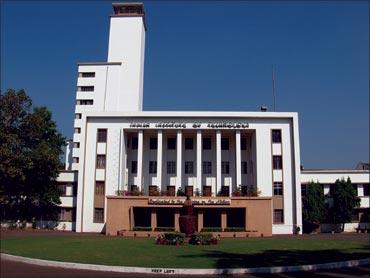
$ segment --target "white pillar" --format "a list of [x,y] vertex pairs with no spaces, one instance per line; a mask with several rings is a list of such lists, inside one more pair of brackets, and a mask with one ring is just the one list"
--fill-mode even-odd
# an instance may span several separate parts
[[197,156],[196,154],[197,160],[197,173],[196,184],[196,188],[198,188],[199,192],[202,192],[202,130],[197,130]]
[[216,133],[216,189],[215,196],[221,189],[221,180],[222,176],[221,171],[221,130],[217,130]]
[[139,130],[138,133],[138,148],[137,155],[138,153],[137,164],[137,185],[139,190],[145,189],[144,188],[142,183],[143,163],[143,130]]
[[[237,188],[239,185],[240,187],[242,182],[241,177],[241,134],[240,130],[237,130],[235,135],[236,141],[236,180],[235,188]],[[231,193],[231,189],[230,187],[230,191]]]
[[177,177],[176,180],[176,190],[182,186],[182,130],[177,130],[177,169],[176,173]]
[[159,189],[160,190],[164,190],[162,183],[162,158],[163,140],[163,132],[162,130],[158,130],[157,143],[157,185]]
[[120,166],[119,173],[120,175],[119,190],[127,190],[126,183],[125,185],[126,177],[126,134],[124,130],[121,130],[120,135]]

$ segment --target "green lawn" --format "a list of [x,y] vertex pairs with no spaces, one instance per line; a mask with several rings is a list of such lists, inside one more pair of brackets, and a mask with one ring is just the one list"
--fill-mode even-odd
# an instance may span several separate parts
[[186,245],[178,247],[174,246],[163,246],[155,245],[153,238],[127,238],[83,236],[62,236],[56,237],[47,236],[43,237],[10,238],[1,240],[1,252],[17,255],[43,259],[73,262],[99,264],[149,267],[212,268],[273,266],[305,264],[350,260],[351,259],[370,258],[370,244],[364,241],[342,240],[326,240],[293,238],[289,239],[277,238],[222,239],[218,245],[210,246],[194,246]]

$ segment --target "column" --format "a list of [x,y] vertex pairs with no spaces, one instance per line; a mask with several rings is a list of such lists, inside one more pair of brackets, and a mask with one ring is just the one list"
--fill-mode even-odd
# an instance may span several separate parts
[[216,189],[215,196],[221,189],[221,177],[222,179],[221,170],[221,130],[217,130],[216,133]]
[[176,182],[176,190],[178,190],[180,188],[182,188],[182,132],[181,130],[177,130],[177,166],[176,177],[177,175]]
[[139,130],[138,133],[138,148],[137,155],[138,153],[137,164],[137,185],[139,190],[145,189],[144,188],[142,182],[143,182],[142,179],[143,153],[143,130]]
[[227,214],[225,210],[224,209],[221,213],[221,228],[223,232],[227,226]]
[[126,138],[125,131],[123,130],[121,130],[120,135],[120,158],[119,177],[120,175],[118,189],[123,191],[124,190],[128,190],[128,189],[125,182],[126,180]]
[[177,209],[175,210],[174,219],[174,227],[176,232],[179,232],[180,230],[179,222],[179,218],[180,214],[179,209]]
[[151,227],[153,231],[154,231],[157,226],[157,210],[154,208],[152,208],[151,213]]
[[[236,141],[236,182],[235,187],[236,189],[239,185],[240,187],[242,182],[241,175],[241,133],[239,129],[237,132],[236,130],[236,137],[235,135]],[[230,189],[230,194],[231,192],[231,187]]]
[[198,210],[198,232],[202,232],[201,231],[203,227],[203,212],[202,210]]
[[130,230],[132,230],[135,225],[134,216],[133,207],[130,207]]
[[197,161],[196,163],[197,167],[197,172],[196,183],[196,188],[198,188],[199,192],[202,192],[202,132],[201,130],[197,130],[197,155],[196,153]]
[[165,190],[163,187],[162,182],[162,158],[163,140],[163,132],[162,130],[158,130],[157,141],[157,185],[160,191]]

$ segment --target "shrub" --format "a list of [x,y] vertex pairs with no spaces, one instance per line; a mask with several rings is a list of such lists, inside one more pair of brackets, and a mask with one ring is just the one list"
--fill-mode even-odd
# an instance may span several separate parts
[[218,243],[218,239],[211,234],[212,233],[197,233],[192,235],[189,241],[189,244],[198,245],[213,245]]
[[164,232],[173,232],[175,231],[174,227],[157,227],[153,230],[155,231]]
[[184,243],[185,237],[185,235],[186,234],[173,232],[174,233],[168,233],[160,234],[156,239],[156,244],[165,245],[180,245]]
[[226,232],[244,232],[245,230],[245,228],[241,227],[228,227],[223,230]]
[[206,227],[202,228],[201,232],[222,232],[222,229],[219,227]]
[[152,228],[150,227],[136,226],[131,230],[136,231],[152,231]]

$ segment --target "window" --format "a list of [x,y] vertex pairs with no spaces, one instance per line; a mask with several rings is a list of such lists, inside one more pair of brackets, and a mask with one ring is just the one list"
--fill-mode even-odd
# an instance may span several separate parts
[[155,161],[150,161],[149,164],[149,174],[156,174],[157,172],[157,162]]
[[224,174],[229,174],[229,161],[222,161],[221,164],[221,173]]
[[193,174],[193,161],[186,161],[185,164],[185,174]]
[[302,184],[301,187],[301,196],[306,196],[307,192],[307,184]]
[[95,72],[80,72],[79,75],[79,77],[86,78],[91,78],[95,77]]
[[73,163],[79,163],[79,157],[73,157]]
[[203,138],[202,142],[203,148],[203,150],[211,150],[211,138]]
[[172,150],[176,149],[176,138],[168,138],[167,141],[167,149]]
[[167,174],[176,174],[176,161],[168,161],[167,164]]
[[88,100],[76,100],[76,104],[79,105],[93,105],[93,100],[86,99]]
[[158,142],[156,137],[152,137],[154,138],[150,138],[150,143],[149,141],[150,145],[150,149],[152,150],[156,150],[157,148]]
[[65,184],[58,184],[58,189],[60,190],[61,194],[61,196],[66,196],[66,189],[67,185]]
[[131,172],[132,174],[136,174],[137,172],[137,161],[131,161]]
[[274,224],[279,224],[284,223],[284,217],[283,210],[281,209],[275,209],[274,212],[274,218],[273,220]]
[[94,86],[79,86],[78,89],[78,91],[85,92],[89,92],[94,91]]
[[192,150],[193,148],[193,138],[185,138],[185,149],[188,150]]
[[366,196],[370,196],[370,185],[368,184],[363,184],[363,195]]
[[243,138],[242,136],[241,141],[241,150],[247,150],[247,138]]
[[106,163],[106,156],[104,155],[97,155],[96,168],[99,169],[105,169]]
[[78,142],[74,142],[74,143],[73,147],[76,148],[80,148],[80,143]]
[[283,195],[283,184],[280,182],[274,182],[273,185],[273,194],[277,196],[279,195]]
[[242,174],[247,174],[248,173],[247,169],[248,171],[247,166],[247,162],[245,161],[243,161],[241,166],[242,170],[241,168]]
[[202,166],[203,169],[202,170],[203,174],[212,174],[212,165],[211,161],[203,161]]
[[95,208],[94,211],[94,223],[104,223],[104,209],[102,208]]
[[107,142],[107,130],[105,129],[98,129],[97,134],[97,142],[103,143]]
[[62,221],[64,221],[68,222],[72,221],[72,209],[70,208],[60,208],[59,216],[59,220]]
[[229,138],[221,138],[221,150],[229,150]]
[[105,195],[105,182],[103,181],[96,181],[95,186],[95,194],[98,195]]
[[275,143],[281,143],[281,130],[272,130],[272,142]]
[[82,118],[82,114],[80,113],[76,113],[75,115],[75,119],[81,119]]
[[273,169],[282,169],[282,159],[281,155],[274,155],[273,158]]
[[356,194],[357,197],[358,195],[358,188],[357,184],[352,184],[352,186]]
[[138,149],[138,137],[133,137],[132,140],[132,149],[134,150]]
[[81,133],[81,128],[74,128],[74,133],[78,133],[77,134]]

